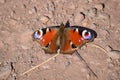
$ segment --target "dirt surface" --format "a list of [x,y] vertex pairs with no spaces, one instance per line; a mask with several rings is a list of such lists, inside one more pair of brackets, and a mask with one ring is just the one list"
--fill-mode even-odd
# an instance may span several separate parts
[[[120,80],[120,0],[0,0],[0,80]],[[22,73],[28,70],[32,67],[37,65],[41,63],[54,55],[55,54],[45,54],[45,53],[41,48],[39,44],[33,41],[32,36],[33,32],[39,28],[43,28],[43,27],[59,25],[62,23],[60,22],[66,23],[67,20],[69,20],[71,25],[77,25],[87,27],[96,31],[98,35],[96,39],[95,39],[93,43],[97,44],[103,47],[107,52],[108,53],[106,53],[102,50],[89,44],[86,46],[84,46],[80,49],[78,51],[84,59],[85,60],[87,64],[83,61],[78,58],[75,54],[71,55],[65,55],[61,54],[47,63],[40,67],[26,74],[21,76]],[[93,71],[97,76],[97,77],[93,75],[86,65],[88,65]]]

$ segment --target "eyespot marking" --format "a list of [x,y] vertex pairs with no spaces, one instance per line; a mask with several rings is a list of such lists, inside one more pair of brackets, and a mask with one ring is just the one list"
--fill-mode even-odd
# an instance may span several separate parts
[[35,31],[33,35],[34,39],[40,39],[42,37],[43,33],[44,32],[40,29],[36,31]]
[[88,30],[83,30],[82,35],[83,38],[87,40],[91,39],[92,37],[92,36],[91,32],[87,31]]

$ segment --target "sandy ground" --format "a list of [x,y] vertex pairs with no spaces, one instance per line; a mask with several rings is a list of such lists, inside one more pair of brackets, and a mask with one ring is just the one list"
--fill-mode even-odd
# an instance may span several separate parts
[[[120,0],[0,0],[0,80],[120,80]],[[100,49],[89,44],[86,46],[84,46],[80,49],[78,51],[87,63],[87,64],[94,72],[97,76],[96,78],[89,70],[84,62],[85,61],[80,60],[75,54],[71,55],[65,55],[61,54],[47,63],[40,67],[22,76],[20,75],[24,72],[32,67],[41,63],[54,55],[55,54],[45,54],[45,53],[41,48],[39,44],[33,41],[32,36],[33,32],[39,28],[50,26],[60,25],[61,22],[66,23],[67,20],[69,20],[71,25],[79,25],[87,27],[92,29],[96,31],[98,35],[96,39],[95,39],[93,43],[97,44],[103,47],[107,52],[108,53],[106,53]]]

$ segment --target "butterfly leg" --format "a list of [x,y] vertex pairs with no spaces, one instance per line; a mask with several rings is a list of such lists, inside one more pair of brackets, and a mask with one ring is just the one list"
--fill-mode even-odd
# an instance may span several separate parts
[[77,49],[74,53],[79,57],[79,59],[83,61],[87,68],[88,68],[91,73],[92,71],[93,76],[94,75],[97,79],[98,77],[95,72],[91,69],[87,63],[81,56],[77,51]]

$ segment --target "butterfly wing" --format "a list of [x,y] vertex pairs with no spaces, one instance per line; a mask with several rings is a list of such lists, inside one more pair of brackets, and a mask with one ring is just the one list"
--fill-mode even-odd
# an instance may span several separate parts
[[55,26],[47,28],[40,29],[34,32],[33,36],[34,40],[36,40],[42,47],[45,51],[45,52],[52,53],[57,53],[57,51],[59,48],[61,53],[66,53],[71,54],[76,50],[86,43],[91,41],[97,36],[96,32],[90,29],[78,26],[65,27],[62,23],[60,26]]
[[59,46],[57,45],[56,44],[58,39],[59,29],[58,27],[60,26],[51,26],[53,27],[43,28],[38,30],[34,32],[33,36],[34,40],[38,42],[45,51],[45,52],[50,53],[57,53],[57,50]]
[[81,46],[88,42],[92,41],[97,35],[96,32],[90,29],[78,26],[70,26],[72,27],[65,28],[63,36],[63,39],[60,41],[62,42],[61,47],[61,53],[66,53],[70,54],[75,53],[73,52],[79,48],[81,48]]

